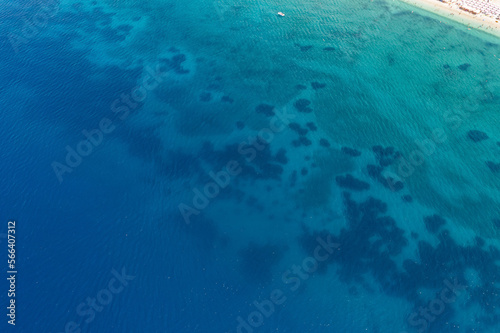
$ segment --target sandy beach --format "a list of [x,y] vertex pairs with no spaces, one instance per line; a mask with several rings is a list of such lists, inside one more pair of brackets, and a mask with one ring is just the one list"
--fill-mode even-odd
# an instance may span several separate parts
[[[460,23],[465,25],[468,30],[479,30],[484,31],[497,37],[500,37],[500,24],[498,20],[481,14],[473,14],[460,9],[457,4],[444,3],[438,0],[400,0],[413,6],[421,8],[425,10]],[[500,6],[500,1],[490,1],[490,3]]]

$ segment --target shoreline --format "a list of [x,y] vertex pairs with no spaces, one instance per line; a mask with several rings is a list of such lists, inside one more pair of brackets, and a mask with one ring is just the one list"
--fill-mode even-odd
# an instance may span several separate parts
[[500,21],[490,17],[480,14],[472,14],[458,8],[457,5],[453,5],[436,0],[397,0],[399,1],[424,10],[431,13],[464,25],[469,31],[477,30],[485,32],[496,37],[500,37]]

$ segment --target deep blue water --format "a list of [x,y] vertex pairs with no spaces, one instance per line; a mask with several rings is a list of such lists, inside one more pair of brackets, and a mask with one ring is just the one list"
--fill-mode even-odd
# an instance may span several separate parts
[[[14,4],[1,0],[0,107],[1,158],[0,167],[0,226],[1,275],[7,277],[7,221],[16,220],[16,326],[6,323],[7,282],[0,282],[1,332],[497,332],[499,325],[499,273],[500,166],[498,44],[485,35],[471,35],[451,23],[445,26],[423,15],[411,15],[408,7],[383,2],[295,3],[246,2],[228,3],[160,1],[130,2],[109,1],[81,2],[25,1]],[[420,148],[426,163],[417,163],[404,175],[400,166],[440,128],[448,137]],[[12,38],[22,37],[25,22],[56,7],[36,33],[13,45]],[[153,88],[144,89],[143,77],[157,70],[167,74]],[[274,12],[282,8],[298,21],[277,21]],[[86,140],[85,132],[95,133],[92,140]]]

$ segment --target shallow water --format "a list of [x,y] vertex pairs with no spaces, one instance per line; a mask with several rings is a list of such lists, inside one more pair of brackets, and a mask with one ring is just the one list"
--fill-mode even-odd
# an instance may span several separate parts
[[[426,15],[400,2],[386,1],[178,1],[64,1],[35,34],[12,47],[12,34],[23,36],[23,16],[31,20],[48,2],[4,3],[0,100],[2,104],[2,218],[17,220],[18,282],[18,332],[62,332],[74,322],[82,332],[454,332],[494,332],[498,326],[500,181],[496,163],[500,163],[500,113],[499,45],[493,37]],[[98,310],[86,306],[87,298],[102,298],[116,269],[135,277]],[[108,131],[85,151],[83,130],[101,129],[108,118]],[[67,172],[54,172],[54,161],[68,166],[67,149],[86,152]],[[143,77],[155,70],[157,63],[166,74],[140,96]],[[323,247],[324,261],[312,260],[318,245],[335,242],[336,247]],[[476,142],[470,138],[471,129],[487,133],[487,139]],[[140,97],[140,102],[124,101],[122,94]],[[430,304],[434,313],[414,314]]]

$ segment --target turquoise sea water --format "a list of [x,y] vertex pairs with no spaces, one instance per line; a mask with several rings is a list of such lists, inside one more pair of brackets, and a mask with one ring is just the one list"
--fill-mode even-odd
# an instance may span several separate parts
[[[14,4],[2,0],[0,91],[2,144],[0,217],[17,220],[18,301],[16,328],[2,320],[2,327],[23,332],[497,332],[499,327],[500,225],[500,41],[493,37],[435,17],[396,1],[227,1],[103,0],[79,2],[24,1]],[[110,280],[123,283],[119,292]],[[2,291],[2,305],[9,301]],[[149,80],[155,71],[159,80]]]

